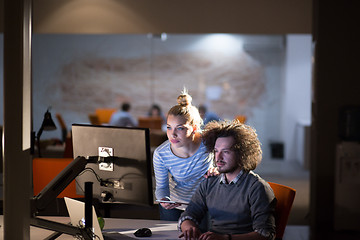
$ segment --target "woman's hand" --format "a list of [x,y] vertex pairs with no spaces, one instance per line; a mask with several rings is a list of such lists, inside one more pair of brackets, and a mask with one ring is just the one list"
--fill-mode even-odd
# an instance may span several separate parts
[[211,167],[204,176],[206,178],[210,177],[211,176],[216,176],[220,174],[218,171],[217,167],[213,168],[215,167]]
[[[182,204],[176,203],[170,203],[162,202],[160,203],[163,208],[168,210],[171,209],[175,208],[181,205]],[[161,200],[169,201],[169,198],[162,198]]]

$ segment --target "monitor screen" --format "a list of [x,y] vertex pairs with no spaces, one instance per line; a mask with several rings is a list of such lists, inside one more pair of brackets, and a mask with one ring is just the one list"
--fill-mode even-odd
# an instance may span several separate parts
[[153,205],[152,174],[150,154],[149,129],[145,128],[132,128],[108,126],[102,126],[82,124],[72,124],[73,153],[74,157],[83,156],[92,160],[87,163],[84,171],[77,176],[76,181],[76,188],[77,194],[84,195],[85,186],[85,182],[93,182],[93,197],[105,202],[122,203],[144,205]]

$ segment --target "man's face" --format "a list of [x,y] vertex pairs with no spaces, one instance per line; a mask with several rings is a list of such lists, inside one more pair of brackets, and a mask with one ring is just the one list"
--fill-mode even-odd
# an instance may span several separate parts
[[230,136],[231,137],[221,137],[217,139],[215,143],[214,150],[216,164],[220,173],[230,173],[234,172],[240,168],[238,164],[238,160],[236,159],[236,155],[232,147],[234,144],[234,138]]

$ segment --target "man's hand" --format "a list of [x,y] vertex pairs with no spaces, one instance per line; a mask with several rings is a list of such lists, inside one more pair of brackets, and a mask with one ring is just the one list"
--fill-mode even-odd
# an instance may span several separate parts
[[[201,234],[201,232],[199,231],[200,233],[197,233],[194,231],[199,230],[195,227],[191,227],[193,228],[189,228],[187,231],[183,231],[183,233],[178,237],[181,238],[183,237],[186,240],[196,240],[194,239],[203,240],[228,240],[228,236],[226,235],[217,234],[212,232],[208,232]],[[198,235],[200,234],[200,236]]]
[[199,240],[228,240],[228,236],[226,235],[217,234],[212,232],[205,232],[207,233],[203,233],[200,237]]
[[200,235],[201,237],[201,232],[193,221],[189,220],[184,220],[186,221],[182,222],[181,227],[182,232],[179,236],[179,238],[183,238],[186,240],[192,240],[199,239]]

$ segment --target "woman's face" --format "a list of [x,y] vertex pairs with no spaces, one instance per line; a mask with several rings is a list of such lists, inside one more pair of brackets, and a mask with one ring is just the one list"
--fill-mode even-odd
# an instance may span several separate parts
[[184,117],[180,116],[169,115],[167,119],[167,136],[172,146],[179,147],[183,146],[188,143],[192,141],[193,138],[192,138],[195,132],[195,128],[188,122],[186,120]]
[[160,116],[160,113],[158,109],[157,108],[153,108],[151,112],[151,116]]

